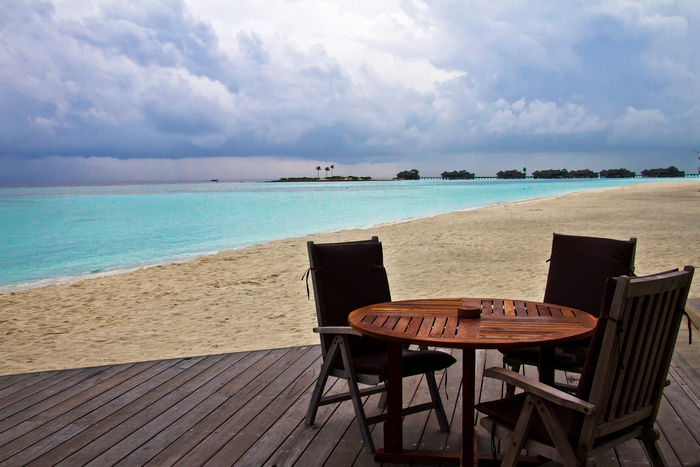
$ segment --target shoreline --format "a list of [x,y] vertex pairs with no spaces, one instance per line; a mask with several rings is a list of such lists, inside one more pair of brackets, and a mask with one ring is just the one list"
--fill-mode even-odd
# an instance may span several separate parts
[[[316,319],[313,298],[307,300],[305,284],[299,279],[308,267],[305,241],[332,242],[366,239],[376,234],[383,243],[385,261],[393,299],[476,296],[541,300],[546,280],[552,233],[638,239],[636,269],[639,276],[686,265],[700,266],[700,180],[692,181],[658,182],[588,190],[496,204],[377,226],[283,239],[179,262],[136,269],[130,272],[89,278],[74,282],[0,294],[0,352],[4,357],[0,365],[0,375],[57,369],[286,347],[318,343],[318,336],[312,332]],[[700,296],[700,281],[697,277],[690,296]]]
[[[56,285],[72,284],[81,281],[121,274],[131,273],[137,270],[172,264],[184,263],[190,261],[228,251],[235,251],[260,245],[264,245],[276,241],[297,238],[313,235],[333,234],[347,230],[354,230],[348,228],[333,231],[321,232],[292,237],[275,239],[260,243],[247,244],[239,247],[201,253],[194,253],[185,258],[174,258],[164,259],[150,263],[138,264],[106,271],[91,273],[86,273],[75,275],[63,276],[36,281],[0,286],[0,295]],[[542,200],[575,194],[581,192],[593,192],[601,190],[613,190],[621,187],[603,187],[572,191],[567,193],[528,198],[519,200],[498,202],[484,205],[471,207],[443,213],[432,214],[394,221],[373,224],[353,229],[364,230],[409,222],[439,216],[488,208],[501,205],[523,203],[535,200]],[[647,183],[663,183],[651,180]],[[627,186],[637,186],[635,185],[623,185]]]

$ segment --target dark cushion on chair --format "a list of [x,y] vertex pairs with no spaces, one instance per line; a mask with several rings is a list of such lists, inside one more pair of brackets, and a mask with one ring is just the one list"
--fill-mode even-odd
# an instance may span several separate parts
[[[569,351],[570,346],[555,346],[554,367],[561,370],[572,369],[579,369],[583,366],[585,359],[583,352],[577,352]],[[504,362],[509,365],[514,363],[539,366],[540,347],[530,347],[532,348],[508,349],[500,349],[501,353],[505,356]],[[581,342],[575,342],[576,345],[581,345]]]
[[551,253],[549,270],[544,298],[544,302],[583,310],[597,317],[600,312],[605,284],[608,278],[634,274],[632,267],[636,245],[635,241],[621,241],[612,239],[554,234]]
[[575,395],[579,398],[585,400],[589,399],[595,373],[600,356],[601,348],[603,339],[608,322],[608,317],[618,280],[618,278],[609,278],[606,283],[603,296],[603,301],[594,333],[590,340],[590,344],[577,389]]
[[[387,274],[383,264],[382,244],[378,242],[353,242],[355,243],[313,244],[313,262],[317,303],[321,310],[319,317],[319,326],[348,326],[348,314],[358,308],[373,304],[391,301],[390,291]],[[352,356],[381,352],[386,350],[386,343],[369,337],[350,338]],[[327,345],[330,345],[331,335],[327,340]]]
[[[406,377],[444,369],[455,363],[456,359],[449,354],[441,351],[433,350],[412,350],[402,349],[402,376]],[[380,353],[353,357],[355,371],[360,374],[368,374],[377,375],[386,380],[388,355],[385,351]],[[335,366],[343,369],[342,360],[338,359]]]
[[[606,283],[609,277],[632,276],[636,244],[636,240],[623,241],[603,238],[563,235],[555,233],[553,237],[549,270],[543,302],[585,311],[596,317],[600,315]],[[580,370],[585,361],[579,356],[579,352],[567,351],[566,346],[589,346],[588,339],[572,343],[556,346],[554,368],[564,370]],[[539,362],[539,348],[525,349],[500,350],[511,363],[523,363],[537,366]]]
[[[511,429],[515,428],[523,406],[527,393],[521,393],[513,396],[498,400],[480,403],[475,406],[477,410],[493,418],[499,423]],[[582,423],[583,418],[582,414],[574,410],[557,406],[552,404],[553,410],[562,427],[563,430],[569,440],[573,443],[577,443]],[[533,410],[535,414],[532,419],[529,435],[541,441],[549,444],[553,443],[537,410]]]

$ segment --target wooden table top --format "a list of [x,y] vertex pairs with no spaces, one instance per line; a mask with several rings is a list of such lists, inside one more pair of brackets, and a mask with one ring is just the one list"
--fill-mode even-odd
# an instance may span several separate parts
[[[389,341],[464,349],[517,348],[559,344],[585,338],[592,334],[597,320],[589,314],[575,309],[536,302],[516,300],[468,298],[450,298],[401,301],[382,303],[361,308],[352,312],[348,319],[350,326],[363,334]],[[464,305],[481,307],[482,317],[474,319],[458,318],[457,308]]]

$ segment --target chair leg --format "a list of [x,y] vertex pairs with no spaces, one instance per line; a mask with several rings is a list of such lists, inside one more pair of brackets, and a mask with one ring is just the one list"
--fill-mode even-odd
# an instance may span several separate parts
[[[506,390],[505,395],[506,397],[513,396],[515,392],[516,387],[514,385],[506,383]],[[511,370],[515,372],[519,373],[521,369],[521,364],[514,364],[511,366]],[[506,364],[504,363],[503,367],[506,367]]]
[[355,371],[351,361],[349,344],[347,339],[343,339],[340,347],[342,360],[348,376],[347,381],[348,386],[355,412],[362,439],[365,445],[365,450],[371,454],[375,453],[375,448],[363,406],[360,392],[357,383],[357,379]]
[[445,412],[439,393],[438,385],[437,385],[434,372],[430,372],[425,374],[426,379],[432,400],[435,405],[435,409],[434,409],[441,431],[446,432],[450,432],[450,425]]
[[643,442],[644,447],[651,462],[654,467],[669,467],[655,440],[645,439]]
[[559,458],[553,459],[567,467],[576,467],[580,465],[575,453],[559,421],[547,402],[536,396],[529,394],[526,399],[534,401],[535,407],[549,435],[553,442]]
[[310,401],[305,420],[305,423],[310,426],[314,424],[316,415],[324,392],[325,386],[340,348],[340,338],[336,337],[331,344],[325,357],[321,369],[321,371],[317,379],[312,397]]
[[[532,422],[532,413],[534,409],[534,402],[531,396],[527,396],[511,438],[503,461],[501,465],[503,467],[512,467],[516,465],[523,447]],[[496,423],[494,419],[494,424]]]
[[378,407],[385,409],[387,405],[388,391],[385,391],[381,393],[380,399],[378,403]]

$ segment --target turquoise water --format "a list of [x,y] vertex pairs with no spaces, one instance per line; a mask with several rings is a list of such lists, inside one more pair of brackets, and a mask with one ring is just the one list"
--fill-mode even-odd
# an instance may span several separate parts
[[222,250],[239,248],[278,239],[395,222],[497,203],[560,194],[587,189],[628,185],[651,181],[647,179],[625,179],[621,180],[517,180],[314,183],[185,183],[138,185],[0,187],[0,292],[16,289],[17,285],[76,277],[186,259]]

